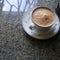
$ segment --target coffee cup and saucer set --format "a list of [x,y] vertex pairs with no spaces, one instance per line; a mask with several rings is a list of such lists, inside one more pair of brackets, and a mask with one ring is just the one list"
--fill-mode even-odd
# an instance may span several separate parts
[[48,39],[54,36],[58,33],[60,24],[58,23],[60,23],[59,20],[58,16],[57,15],[54,11],[47,7],[37,7],[33,9],[26,13],[25,12],[22,20],[22,24],[23,28],[27,34],[34,38],[39,39],[43,39],[41,40]]

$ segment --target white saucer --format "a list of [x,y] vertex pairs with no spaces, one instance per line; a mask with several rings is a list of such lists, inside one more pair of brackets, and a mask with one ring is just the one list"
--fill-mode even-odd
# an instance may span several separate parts
[[[59,30],[59,19],[57,19],[56,23],[54,25],[54,29],[51,31],[47,33],[43,34],[42,35],[40,31],[39,33],[36,29],[37,28],[34,28],[35,25],[33,23],[31,19],[31,11],[26,13],[25,13],[22,20],[22,24],[23,28],[27,34],[31,36],[32,37],[39,39],[48,39],[52,37],[57,34],[57,33]],[[57,18],[58,18],[58,17],[57,16]]]

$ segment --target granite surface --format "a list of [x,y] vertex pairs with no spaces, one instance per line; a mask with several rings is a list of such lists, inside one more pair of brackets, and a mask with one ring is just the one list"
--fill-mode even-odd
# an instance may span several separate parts
[[[36,39],[35,39],[31,37],[27,34],[25,32],[22,27],[21,20],[23,20],[16,15],[17,14],[12,14],[9,18],[8,16],[9,20],[7,19],[2,18],[4,17],[1,18],[0,16],[0,60],[60,60],[60,30],[57,34],[57,35],[52,38],[47,40],[42,40],[44,41]],[[5,12],[3,15],[5,16]]]
[[36,0],[38,1],[37,6],[45,6],[50,8],[54,10],[59,2],[60,2],[60,0]]

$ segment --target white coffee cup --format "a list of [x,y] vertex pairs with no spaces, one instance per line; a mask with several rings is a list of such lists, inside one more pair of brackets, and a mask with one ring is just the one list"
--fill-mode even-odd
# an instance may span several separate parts
[[[32,21],[35,24],[35,29],[41,33],[47,33],[50,31],[54,28],[54,25],[56,21],[58,19],[56,18],[57,15],[56,14],[54,11],[47,7],[38,7],[33,9],[31,17]],[[53,18],[51,18],[52,22],[50,24],[44,25],[43,24],[39,24],[40,20],[37,22],[38,18],[37,18],[39,16],[40,19],[41,17],[40,17],[42,14],[40,12],[43,12],[43,14],[45,14],[42,18],[44,18],[46,15],[48,20],[50,17],[48,17],[49,13],[52,14],[51,17],[53,16]],[[46,11],[44,12],[44,10]],[[39,16],[39,14],[41,15]],[[34,20],[36,18],[36,20]],[[39,11],[41,11],[39,12]],[[48,12],[48,14],[47,13]],[[34,14],[36,14],[34,15]],[[36,17],[34,18],[34,17]],[[49,21],[50,22],[50,20]],[[40,10],[41,9],[41,10]],[[43,10],[43,11],[42,11]],[[41,20],[42,21],[42,20]],[[45,22],[46,22],[46,21]],[[44,22],[43,23],[44,23]]]

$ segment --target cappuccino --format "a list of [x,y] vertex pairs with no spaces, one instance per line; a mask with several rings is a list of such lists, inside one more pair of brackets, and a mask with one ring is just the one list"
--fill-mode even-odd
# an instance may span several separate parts
[[53,11],[52,11],[48,8],[43,7],[39,7],[39,8],[34,9],[32,13],[32,21],[39,26],[46,27],[51,25],[54,21],[54,19],[55,15]]

